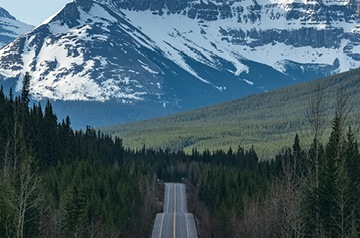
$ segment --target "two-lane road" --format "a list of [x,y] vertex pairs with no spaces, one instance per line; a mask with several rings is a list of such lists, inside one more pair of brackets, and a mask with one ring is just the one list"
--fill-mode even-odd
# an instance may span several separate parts
[[176,183],[165,183],[165,190],[164,209],[164,213],[187,213],[186,193],[184,184]]
[[165,186],[164,213],[157,214],[155,221],[153,230],[152,234],[152,238],[198,238],[197,234],[195,222],[193,215],[187,211],[186,193],[184,184],[176,183],[166,183]]

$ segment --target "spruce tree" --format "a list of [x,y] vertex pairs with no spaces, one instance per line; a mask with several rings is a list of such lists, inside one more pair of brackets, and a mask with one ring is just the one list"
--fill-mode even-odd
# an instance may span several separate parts
[[300,139],[297,133],[295,136],[293,145],[292,150],[292,156],[294,172],[297,174],[295,175],[301,175],[303,174],[305,169],[304,168],[303,154],[302,149],[300,145]]
[[340,118],[336,115],[332,123],[332,131],[330,136],[329,141],[325,149],[325,158],[324,163],[321,169],[319,183],[319,188],[318,192],[319,200],[319,213],[322,227],[325,231],[327,237],[336,237],[336,223],[334,219],[338,213],[336,202],[336,197],[338,193],[338,188],[336,184],[336,180],[338,176],[338,169],[340,153]]
[[22,82],[23,83],[21,95],[21,101],[23,105],[28,106],[30,99],[30,79],[31,77],[29,73],[30,72],[26,72]]
[[353,214],[351,228],[351,237],[359,237],[360,233],[360,199],[359,201],[360,193],[360,157],[358,148],[358,144],[352,131],[350,126],[347,136],[346,157],[346,165],[347,173],[349,177],[349,183],[350,190],[349,197],[351,205],[353,208]]
[[66,199],[65,208],[64,233],[65,237],[85,237],[86,214],[86,199],[84,194],[79,187],[75,184],[71,189]]

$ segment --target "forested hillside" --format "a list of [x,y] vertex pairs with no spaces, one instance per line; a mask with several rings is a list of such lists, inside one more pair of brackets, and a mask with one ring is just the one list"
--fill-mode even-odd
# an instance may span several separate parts
[[[185,182],[188,188],[189,209],[195,216],[200,237],[360,237],[360,158],[357,141],[349,120],[351,110],[348,94],[339,93],[336,98],[332,123],[323,123],[322,103],[324,98],[319,94],[311,99],[309,115],[313,140],[309,149],[302,149],[301,136],[294,134],[288,148],[278,147],[279,153],[268,161],[260,160],[254,148],[245,149],[239,146],[221,150],[199,150],[195,148],[188,154],[182,150],[158,149],[143,147],[136,150],[124,147],[122,139],[108,136],[89,127],[84,131],[72,131],[69,117],[59,123],[50,103],[43,108],[39,105],[29,106],[28,75],[26,75],[21,96],[15,97],[12,92],[7,95],[0,89],[0,234],[4,237],[149,237],[156,212],[162,211],[163,182]],[[330,132],[325,144],[319,141],[327,126]]]
[[70,119],[66,118],[59,123],[50,103],[46,105],[44,109],[39,105],[29,106],[29,93],[27,85],[31,76],[27,75],[24,79],[24,86],[21,96],[15,98],[11,91],[7,97],[0,89],[0,231],[1,237],[145,237],[151,228],[153,216],[156,212],[158,202],[155,196],[157,192],[150,189],[157,189],[155,171],[144,163],[130,161],[124,163],[125,159],[137,154],[131,151],[125,151],[120,138],[114,138],[100,133],[89,127],[84,131],[73,131],[70,126]]
[[[342,91],[349,96],[349,104],[353,107],[349,116],[354,124],[359,124],[360,112],[360,68],[351,71],[296,86],[288,87],[262,94],[256,94],[246,98],[187,112],[140,122],[118,125],[100,129],[107,133],[125,138],[124,145],[140,149],[144,144],[151,147],[171,148],[175,150],[183,149],[190,153],[192,148],[216,150],[221,149],[226,150],[229,146],[236,147],[240,145],[248,149],[253,145],[262,159],[271,159],[281,147],[290,146],[295,132],[299,133],[302,137],[303,142],[309,145],[312,139],[311,127],[307,115],[311,99],[320,93],[323,93],[323,110],[326,115],[322,125],[329,125],[334,114],[337,94]],[[327,126],[326,136],[331,132]],[[324,143],[326,141],[326,137],[322,137]]]

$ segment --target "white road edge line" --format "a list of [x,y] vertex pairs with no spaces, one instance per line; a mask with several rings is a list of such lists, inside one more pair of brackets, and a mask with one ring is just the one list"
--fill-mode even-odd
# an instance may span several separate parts
[[165,214],[161,214],[162,217],[161,222],[160,230],[159,234],[159,238],[163,237],[162,236],[162,230],[164,219]]
[[169,213],[169,204],[170,200],[169,202],[170,198],[170,186],[169,186],[166,184],[165,183],[166,188],[165,188],[167,191],[168,195],[166,200],[167,201],[165,214],[166,213]]
[[186,226],[187,230],[186,228],[187,232],[186,230],[187,234],[187,237],[189,238],[189,229],[188,218],[187,214],[188,215],[187,213],[183,214],[185,215]]

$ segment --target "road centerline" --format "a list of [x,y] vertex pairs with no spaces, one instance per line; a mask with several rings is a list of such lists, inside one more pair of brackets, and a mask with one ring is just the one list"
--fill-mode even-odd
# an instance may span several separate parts
[[172,183],[168,182],[170,183],[165,183],[165,191],[164,195],[165,199],[164,204],[164,213],[158,213],[155,220],[152,233],[151,238],[181,238],[198,238],[198,236],[195,221],[193,215],[187,211],[186,198],[186,189],[185,184],[179,183]]
[[166,204],[166,208],[165,213],[169,213],[169,206],[170,200],[169,202],[170,198],[170,186],[166,185],[167,195]]

